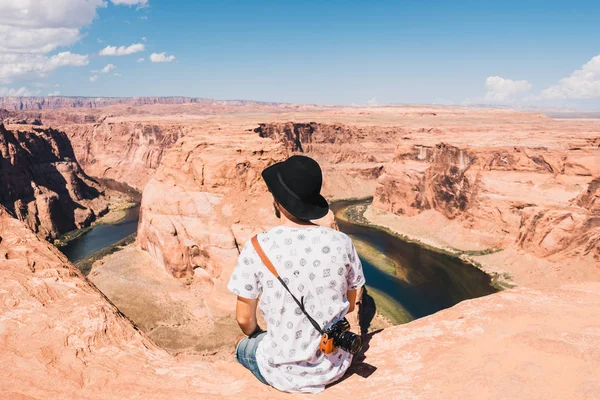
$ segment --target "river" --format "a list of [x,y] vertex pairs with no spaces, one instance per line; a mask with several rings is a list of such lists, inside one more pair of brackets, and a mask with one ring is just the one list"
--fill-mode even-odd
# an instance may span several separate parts
[[[368,204],[363,201],[333,203],[331,207],[336,214],[336,219],[340,230],[351,236],[354,241],[362,261],[367,285],[368,298],[373,301],[377,310],[395,324],[402,323],[431,314],[454,305],[463,300],[493,293],[497,290],[492,286],[490,277],[482,271],[458,258],[424,248],[414,243],[407,242],[383,230],[344,221],[340,216],[349,207]],[[125,218],[117,223],[98,225],[60,249],[72,262],[77,263],[135,233],[138,225],[139,206],[128,210]]]
[[[394,304],[387,304],[387,308],[394,307],[402,310],[404,315],[397,314],[391,318],[396,324],[432,314],[442,309],[450,307],[464,300],[490,294],[498,291],[492,285],[490,276],[474,266],[456,257],[424,248],[418,244],[405,241],[390,233],[376,228],[346,222],[342,215],[347,208],[359,205],[369,205],[370,201],[358,201],[336,202],[330,206],[336,215],[336,220],[341,231],[349,235],[355,243],[363,264],[367,286],[376,290],[375,302],[382,302],[382,297]],[[385,304],[377,304],[379,309]]]
[[127,184],[108,179],[99,179],[103,186],[109,189],[117,191],[128,195],[130,199],[139,205],[126,210],[124,218],[114,223],[104,223],[96,225],[75,239],[68,242],[65,246],[61,246],[60,250],[66,255],[69,260],[75,264],[108,247],[112,246],[123,239],[137,232],[141,198],[141,193]]

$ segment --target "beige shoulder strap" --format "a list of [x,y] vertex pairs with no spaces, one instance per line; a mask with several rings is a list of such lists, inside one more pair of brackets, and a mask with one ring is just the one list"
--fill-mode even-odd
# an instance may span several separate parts
[[258,241],[258,240],[257,236],[254,236],[251,241],[254,248],[257,253],[261,259],[262,261],[272,274],[277,278],[279,278],[279,275],[276,270],[274,266],[263,250]]

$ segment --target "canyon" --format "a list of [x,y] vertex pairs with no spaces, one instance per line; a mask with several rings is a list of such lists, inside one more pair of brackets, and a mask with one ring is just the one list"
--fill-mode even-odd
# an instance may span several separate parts
[[88,226],[100,216],[108,212],[108,202],[100,185],[84,173],[77,162],[69,140],[64,132],[49,128],[26,127],[21,125],[5,125],[0,122],[0,199],[0,203],[17,218],[22,221],[34,232],[49,240],[55,239],[67,232]]
[[[500,275],[515,288],[469,301],[408,324],[368,334],[368,350],[347,379],[328,389],[322,397],[336,398],[350,391],[364,398],[472,398],[508,396],[512,398],[593,398],[598,392],[600,330],[600,121],[591,119],[564,120],[506,110],[413,106],[385,107],[318,107],[246,102],[144,101],[134,99],[125,101],[67,104],[13,107],[3,114],[12,124],[0,129],[6,144],[2,155],[13,162],[2,165],[2,190],[17,185],[5,168],[18,168],[20,182],[52,181],[47,172],[31,176],[42,167],[58,169],[69,184],[65,193],[82,216],[61,230],[48,211],[26,214],[15,211],[16,201],[45,204],[58,192],[43,184],[39,196],[14,191],[0,210],[0,346],[6,379],[0,383],[0,395],[29,398],[84,396],[89,398],[134,397],[280,397],[279,393],[256,382],[220,348],[212,352],[168,354],[118,310],[107,297],[115,268],[100,261],[86,278],[45,240],[65,229],[83,226],[101,213],[107,202],[95,179],[113,179],[143,192],[136,244],[113,256],[129,254],[146,276],[174,283],[168,289],[199,304],[189,312],[207,337],[235,326],[231,318],[234,299],[224,288],[241,247],[254,234],[276,223],[270,196],[259,175],[262,168],[300,152],[314,158],[322,165],[325,177],[324,194],[329,200],[374,197],[364,215],[369,221],[406,237],[468,259],[489,273]],[[26,145],[44,139],[43,154]],[[332,213],[318,223],[334,227]],[[41,100],[31,99],[23,104],[39,104]]]

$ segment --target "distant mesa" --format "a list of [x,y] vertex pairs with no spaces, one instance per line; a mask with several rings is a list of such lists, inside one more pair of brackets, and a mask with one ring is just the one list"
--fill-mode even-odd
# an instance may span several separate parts
[[252,105],[277,106],[284,103],[270,102],[263,102],[247,100],[218,100],[206,98],[188,97],[175,96],[173,97],[79,97],[54,96],[50,97],[0,97],[0,109],[5,109],[9,111],[42,110],[68,108],[99,108],[114,105],[118,105],[139,106],[157,104],[211,104],[237,106]]

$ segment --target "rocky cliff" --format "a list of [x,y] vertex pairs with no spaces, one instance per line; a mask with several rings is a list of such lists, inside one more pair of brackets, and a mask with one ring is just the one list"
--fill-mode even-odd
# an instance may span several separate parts
[[275,162],[285,159],[286,152],[279,144],[264,140],[254,134],[246,132],[221,132],[217,135],[209,130],[194,133],[181,139],[178,143],[167,151],[157,171],[144,189],[138,233],[138,242],[142,249],[149,251],[159,265],[163,266],[176,277],[191,276],[194,271],[212,278],[219,278],[224,270],[232,269],[239,251],[238,246],[246,240],[252,232],[276,223],[271,199],[260,175],[261,170]]
[[[209,399],[235,398],[256,399],[290,397],[260,383],[230,357],[203,358],[189,355],[172,356],[160,349],[131,324],[93,285],[53,247],[33,234],[0,206],[0,351],[1,366],[0,399],[45,399],[68,398],[106,399],[119,398],[186,399],[198,398]],[[520,288],[461,303],[452,308],[402,326],[387,329],[366,338],[365,352],[356,357],[353,366],[343,381],[328,388],[320,397],[335,400],[349,395],[366,399],[472,399],[508,397],[512,399],[595,399],[600,389],[598,378],[600,374],[600,336],[594,321],[600,320],[600,286],[596,283],[582,283],[546,292]]]
[[400,128],[392,128],[373,126],[355,126],[338,123],[333,124],[312,122],[307,123],[299,122],[289,122],[285,123],[263,123],[253,130],[261,137],[269,138],[282,143],[290,154],[297,153],[303,153],[317,160],[323,168],[325,177],[323,192],[326,197],[338,199],[343,198],[360,198],[372,196],[375,189],[376,179],[380,176],[384,165],[392,160],[396,144],[406,132]]
[[[426,210],[432,210],[473,230],[485,231],[480,244],[498,249],[504,248],[512,243],[542,258],[557,255],[580,257],[590,256],[600,261],[600,228],[594,214],[596,185],[593,177],[600,175],[600,152],[597,147],[582,143],[575,149],[558,150],[543,147],[503,146],[484,147],[456,146],[440,143],[433,146],[413,145],[399,146],[392,164],[385,171],[379,182],[375,196],[374,206],[403,216],[414,216]],[[581,193],[588,187],[587,194]]]
[[87,173],[92,176],[107,179],[111,179],[125,183],[141,191],[150,178],[158,167],[165,151],[177,141],[179,137],[183,136],[187,128],[181,125],[157,122],[142,122],[115,120],[111,118],[102,117],[98,122],[58,125],[67,132],[78,160]]
[[272,200],[260,176],[262,169],[295,153],[303,153],[318,160],[323,167],[325,176],[325,193],[332,197],[343,193],[345,197],[369,197],[384,162],[391,159],[393,146],[387,143],[402,132],[398,130],[353,127],[312,123],[259,124],[253,131],[206,125],[188,129],[177,143],[168,147],[158,169],[144,190],[138,238],[141,247],[151,253],[160,265],[177,277],[190,276],[194,269],[205,271],[213,278],[218,278],[224,265],[232,268],[238,253],[238,246],[248,238],[249,233],[276,223],[273,214]]
[[[480,254],[477,261],[509,271],[521,287],[466,302],[401,327],[390,328],[365,338],[366,347],[346,379],[327,389],[322,398],[342,398],[350,393],[358,398],[461,399],[499,398],[594,399],[599,391],[600,337],[595,321],[600,320],[600,293],[597,255],[598,203],[598,125],[592,121],[554,121],[542,116],[500,111],[413,107],[332,110],[267,115],[274,123],[259,125],[265,114],[209,115],[204,107],[200,114],[145,106],[133,110],[117,109],[62,113],[54,120],[73,137],[76,156],[87,154],[86,168],[98,168],[96,173],[144,187],[138,244],[160,268],[154,267],[145,253],[134,269],[118,268],[132,289],[139,279],[132,271],[143,268],[146,287],[169,280],[171,310],[193,306],[168,321],[185,324],[190,315],[214,331],[201,338],[207,340],[224,328],[214,322],[233,313],[234,298],[223,287],[242,244],[255,232],[276,224],[270,198],[259,174],[263,167],[301,151],[320,160],[329,178],[339,178],[337,186],[327,188],[330,197],[349,193],[362,195],[377,183],[376,203],[383,225],[396,220],[406,230],[417,230],[419,239],[433,237],[451,247]],[[204,357],[167,354],[139,331],[53,247],[34,234],[0,205],[0,373],[0,398],[250,398],[289,398],[259,383],[227,354]],[[31,130],[18,146],[10,139],[24,134],[6,134],[7,169],[26,159],[34,164],[19,181],[37,184],[30,172],[69,160],[58,156],[30,157],[42,131]],[[98,282],[120,293],[131,309],[146,308],[134,291],[118,291],[112,271],[96,269]],[[46,144],[48,154],[66,154],[61,144]],[[163,270],[186,279],[187,286],[169,276],[151,279]],[[42,195],[57,175],[43,176]],[[152,333],[167,336],[178,327]],[[112,257],[128,262],[122,251]],[[157,289],[156,305],[164,300]],[[186,127],[182,132],[166,127]]]
[[45,129],[20,125],[6,126],[0,125],[0,203],[35,232],[48,239],[54,239],[69,231],[87,226],[99,216],[108,211],[101,187],[98,183],[91,179],[81,170],[67,136],[62,132],[49,128]]

